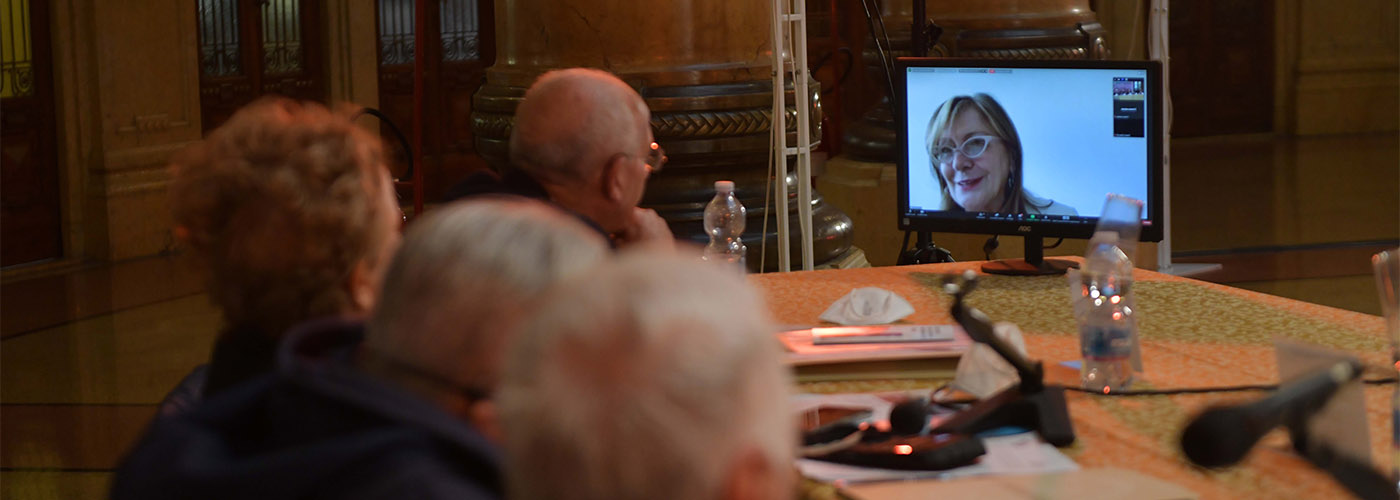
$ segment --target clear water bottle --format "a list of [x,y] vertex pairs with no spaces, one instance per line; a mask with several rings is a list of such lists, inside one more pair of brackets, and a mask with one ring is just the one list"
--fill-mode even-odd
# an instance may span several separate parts
[[708,261],[729,262],[744,266],[747,248],[740,238],[746,223],[746,210],[734,193],[734,182],[726,180],[715,181],[716,196],[707,204],[704,213],[704,226],[710,238],[710,242],[704,249],[703,258]]
[[1081,380],[1085,388],[1106,393],[1123,389],[1129,386],[1133,379],[1132,355],[1136,348],[1137,330],[1132,302],[1128,297],[1132,287],[1133,262],[1117,245],[1113,237],[1095,243],[1080,272],[1084,305],[1079,322],[1082,359]]

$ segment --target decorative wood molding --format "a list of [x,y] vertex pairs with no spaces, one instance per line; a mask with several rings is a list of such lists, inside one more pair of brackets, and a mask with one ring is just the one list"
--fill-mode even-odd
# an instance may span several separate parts
[[128,134],[132,133],[147,134],[161,132],[171,129],[186,127],[190,125],[189,120],[172,120],[168,113],[155,113],[146,115],[138,115],[133,117],[128,125],[120,126],[116,129],[118,133]]
[[[762,108],[753,109],[676,112],[652,112],[650,124],[657,139],[695,139],[739,136],[766,133],[772,128],[772,109]],[[478,137],[504,139],[509,138],[515,116],[506,114],[478,112],[472,114],[472,133]],[[796,131],[796,107],[789,107],[786,111],[785,129],[790,132]],[[814,139],[819,137],[819,123],[814,123]],[[818,106],[813,122],[820,122],[820,110]]]
[[[199,138],[199,76],[195,11],[195,5],[185,0],[155,0],[146,2],[128,3],[90,1],[93,24],[78,29],[88,29],[95,44],[95,61],[100,111],[99,116],[104,116],[103,148],[142,146],[165,140],[184,141]],[[164,19],[168,22],[150,23],[149,19]]]
[[133,148],[104,152],[101,170],[110,171],[119,171],[146,168],[163,168],[168,165],[173,155],[198,141],[187,141],[177,143],[163,144],[154,146]]
[[117,171],[94,172],[89,178],[89,192],[91,196],[107,199],[109,203],[115,198],[156,191],[162,192],[168,189],[171,179],[171,175],[164,165],[153,165],[146,168]]
[[56,115],[64,241],[66,258],[116,260],[155,254],[169,247],[169,215],[164,192],[170,182],[166,166],[172,154],[200,137],[200,127],[195,5],[185,0],[153,0],[146,2],[113,2],[94,0],[55,0],[51,3]]

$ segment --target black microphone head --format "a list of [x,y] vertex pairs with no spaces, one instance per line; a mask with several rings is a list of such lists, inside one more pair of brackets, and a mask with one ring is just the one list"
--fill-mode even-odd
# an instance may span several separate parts
[[1239,462],[1245,457],[1254,445],[1269,429],[1258,429],[1257,425],[1252,425],[1252,418],[1248,410],[1235,407],[1222,407],[1209,409],[1194,419],[1185,429],[1181,438],[1181,446],[1184,453],[1191,462],[1204,467],[1225,467]]
[[922,433],[927,427],[930,420],[930,414],[928,409],[929,403],[925,398],[914,398],[895,405],[890,411],[890,430],[897,435],[913,435]]

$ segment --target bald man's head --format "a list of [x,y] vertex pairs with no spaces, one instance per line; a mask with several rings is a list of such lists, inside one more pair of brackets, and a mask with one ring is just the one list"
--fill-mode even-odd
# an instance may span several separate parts
[[545,184],[586,186],[595,182],[609,159],[620,153],[632,153],[649,143],[649,111],[638,93],[615,76],[605,71],[582,68],[573,68],[545,73],[531,86],[517,110],[509,144],[511,162]]

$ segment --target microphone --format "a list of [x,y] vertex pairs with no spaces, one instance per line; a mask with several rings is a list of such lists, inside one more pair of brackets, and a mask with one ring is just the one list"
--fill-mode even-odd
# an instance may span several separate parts
[[889,414],[890,430],[898,435],[917,435],[923,433],[928,427],[931,415],[930,402],[924,398],[912,398],[894,406]]
[[[1001,357],[1014,367],[1020,378],[1019,386],[1006,389],[950,416],[929,432],[936,433],[974,434],[1000,427],[1013,426],[1035,430],[1048,442],[1056,446],[1067,446],[1075,441],[1072,422],[1069,416],[1063,388],[1044,384],[1044,372],[1042,363],[1028,359],[994,334],[992,322],[984,313],[965,304],[965,298],[977,285],[976,273],[969,270],[963,274],[961,285],[950,281],[943,288],[955,297],[951,312],[954,319],[973,340],[989,346]],[[904,408],[896,408],[909,430],[922,427],[927,421],[927,405],[914,403]],[[892,429],[895,425],[896,413],[891,414]]]
[[1322,369],[1279,388],[1273,395],[1249,404],[1212,407],[1196,417],[1185,429],[1181,438],[1182,450],[1191,462],[1206,467],[1225,467],[1239,462],[1266,433],[1279,426],[1301,424],[1308,416],[1321,409],[1342,385],[1360,376],[1363,367],[1355,360],[1347,360]]

